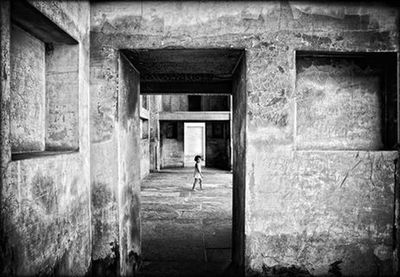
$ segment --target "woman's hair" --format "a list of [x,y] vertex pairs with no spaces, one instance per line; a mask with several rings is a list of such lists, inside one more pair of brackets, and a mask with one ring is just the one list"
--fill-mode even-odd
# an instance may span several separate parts
[[198,161],[196,160],[200,158],[201,160],[201,156],[200,155],[196,155],[194,159],[194,161]]

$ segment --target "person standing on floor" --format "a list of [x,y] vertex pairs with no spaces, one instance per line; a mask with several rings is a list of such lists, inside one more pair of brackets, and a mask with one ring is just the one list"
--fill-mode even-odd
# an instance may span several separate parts
[[194,177],[194,181],[193,185],[192,190],[195,191],[195,187],[197,182],[199,182],[200,188],[200,190],[203,190],[202,186],[202,182],[203,176],[201,169],[201,157],[200,155],[196,155],[194,159],[196,163],[195,162]]

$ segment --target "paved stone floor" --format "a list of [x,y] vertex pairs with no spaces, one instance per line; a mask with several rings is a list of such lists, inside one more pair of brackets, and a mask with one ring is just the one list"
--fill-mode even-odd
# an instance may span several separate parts
[[142,247],[143,263],[140,276],[220,276],[230,263],[231,248],[232,200],[232,174],[228,171],[207,168],[203,168],[204,174],[203,191],[191,191],[193,179],[193,169],[189,168],[163,170],[159,173],[152,173],[142,181],[141,191],[142,211]]

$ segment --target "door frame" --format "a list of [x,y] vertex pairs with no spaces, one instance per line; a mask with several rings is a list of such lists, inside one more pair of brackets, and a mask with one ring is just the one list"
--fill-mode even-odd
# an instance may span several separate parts
[[191,158],[193,158],[190,163],[188,162],[186,162],[186,157],[187,149],[186,136],[187,128],[194,127],[202,127],[202,162],[201,162],[203,166],[205,165],[206,155],[206,123],[204,122],[184,122],[184,165],[185,167],[190,166],[192,166],[194,162],[194,157]]
[[[232,85],[232,91],[226,94],[232,94],[232,100],[231,104],[232,108],[232,144],[233,148],[232,155],[233,182],[232,199],[232,239],[231,264],[228,269],[229,276],[245,276],[245,270],[245,197],[247,179],[246,176],[246,169],[247,161],[246,157],[247,125],[247,83],[246,74],[247,70],[246,57],[246,50],[241,48],[242,54],[233,72]],[[139,94],[158,95],[163,95],[163,93],[141,93],[139,88]],[[122,56],[124,49],[119,49]],[[197,93],[200,94],[210,94],[208,93]],[[139,87],[140,89],[140,80]]]

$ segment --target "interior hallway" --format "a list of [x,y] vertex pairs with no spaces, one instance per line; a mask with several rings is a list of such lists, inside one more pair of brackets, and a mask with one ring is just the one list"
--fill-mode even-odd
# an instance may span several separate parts
[[207,168],[203,169],[204,174],[203,191],[191,191],[193,180],[193,168],[180,168],[178,169],[166,169],[158,173],[152,173],[142,181],[141,190],[142,208],[141,212],[142,224],[142,251],[143,257],[142,276],[205,276],[218,275],[229,265],[231,255],[232,207],[232,174],[228,171]]

